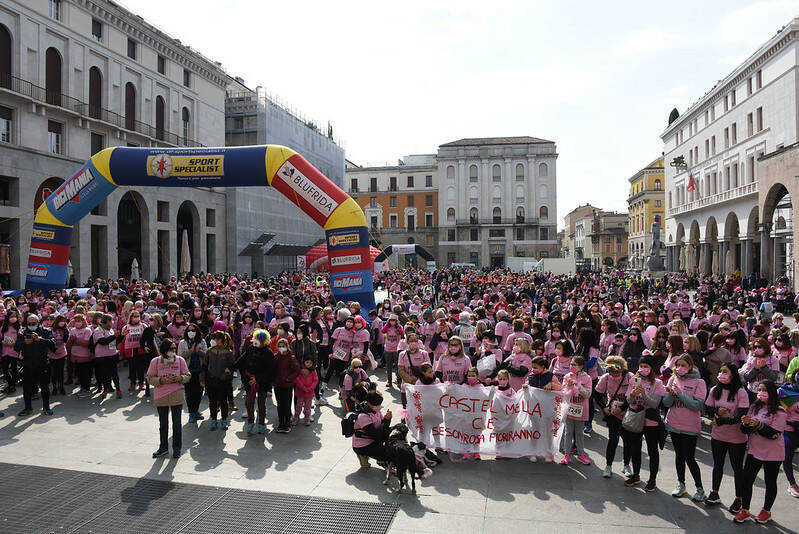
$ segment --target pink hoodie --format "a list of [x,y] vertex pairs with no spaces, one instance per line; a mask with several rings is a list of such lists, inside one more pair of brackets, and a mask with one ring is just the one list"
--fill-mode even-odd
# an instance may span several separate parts
[[82,363],[91,361],[93,357],[88,348],[89,340],[92,335],[92,331],[90,327],[87,326],[82,329],[72,328],[66,345],[70,348],[71,358],[74,363]]
[[311,370],[307,375],[303,376],[302,372],[300,372],[295,380],[295,395],[299,398],[308,398],[314,396],[314,391],[318,382],[318,376],[315,370]]

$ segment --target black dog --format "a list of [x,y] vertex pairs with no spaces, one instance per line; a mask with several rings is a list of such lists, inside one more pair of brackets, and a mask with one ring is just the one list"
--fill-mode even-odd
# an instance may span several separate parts
[[401,492],[403,488],[407,486],[407,473],[410,473],[412,493],[416,493],[415,478],[427,478],[429,469],[424,469],[419,466],[416,459],[416,455],[412,447],[407,443],[408,427],[404,423],[400,423],[391,427],[389,436],[386,443],[385,448],[389,464],[387,467],[386,478],[383,483],[388,485],[391,477],[392,467],[396,470],[396,475],[400,483],[397,493]]
[[[410,445],[414,452],[417,458],[417,462],[421,459],[424,463],[426,468],[432,468],[442,463],[442,461],[434,451],[427,448],[425,444],[421,442],[411,442]],[[422,476],[421,478],[426,478],[426,476]]]

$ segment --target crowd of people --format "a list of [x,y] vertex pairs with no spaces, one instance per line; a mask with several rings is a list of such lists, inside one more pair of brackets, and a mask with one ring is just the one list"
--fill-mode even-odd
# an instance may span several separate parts
[[[696,489],[690,498],[707,506],[720,505],[725,461],[732,465],[735,500],[728,507],[737,523],[750,519],[754,483],[762,470],[765,483],[763,506],[755,521],[769,522],[781,466],[791,495],[799,498],[792,462],[799,443],[799,331],[784,324],[785,316],[796,309],[798,299],[784,282],[760,285],[749,279],[670,275],[658,280],[622,272],[553,275],[480,270],[440,269],[434,272],[405,269],[377,273],[375,280],[389,295],[372,310],[362,310],[358,302],[336,302],[326,282],[315,275],[297,272],[256,279],[226,275],[186,276],[159,283],[142,280],[95,280],[82,297],[77,289],[6,296],[0,308],[4,394],[14,396],[22,383],[23,417],[32,414],[34,400],[40,397],[44,416],[52,416],[51,396],[122,398],[126,366],[128,395],[151,397],[160,419],[160,445],[152,457],[168,455],[171,417],[173,457],[181,456],[183,403],[187,406],[189,424],[203,420],[202,399],[207,396],[208,431],[227,430],[243,396],[246,434],[266,433],[267,396],[273,396],[278,409],[274,432],[287,434],[299,423],[313,425],[312,407],[340,397],[341,415],[354,414],[352,445],[363,467],[386,460],[384,446],[394,414],[382,411],[383,391],[397,387],[405,407],[405,385],[443,383],[495,388],[499,394],[512,395],[522,387],[562,391],[569,406],[559,456],[529,460],[565,464],[592,464],[583,444],[599,415],[608,429],[603,476],[611,479],[618,446],[622,445],[624,485],[655,492],[661,451],[669,441],[674,450],[678,485],[671,494],[676,498],[686,495],[686,466]],[[709,425],[713,463],[710,491],[706,492],[696,453],[704,422]],[[478,460],[478,454],[449,455],[454,462]],[[641,473],[644,442],[649,462],[646,483]],[[375,378],[378,367],[386,368],[382,389]]]

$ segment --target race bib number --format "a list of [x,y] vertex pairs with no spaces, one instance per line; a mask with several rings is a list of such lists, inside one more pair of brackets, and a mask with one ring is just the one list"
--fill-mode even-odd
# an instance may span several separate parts
[[334,358],[341,360],[345,360],[347,356],[347,351],[341,348],[337,348],[333,350],[333,354]]
[[583,406],[576,404],[570,404],[567,410],[567,416],[574,418],[581,418],[583,414]]

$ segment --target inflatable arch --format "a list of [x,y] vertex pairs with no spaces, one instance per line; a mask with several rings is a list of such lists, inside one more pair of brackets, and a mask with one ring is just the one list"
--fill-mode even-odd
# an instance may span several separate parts
[[374,299],[369,236],[364,213],[354,200],[297,153],[286,147],[274,145],[189,149],[168,148],[111,147],[98,152],[74,175],[49,196],[35,214],[25,289],[40,289],[44,292],[65,287],[73,226],[119,186],[153,187],[223,187],[268,186],[274,187],[325,229],[329,254],[332,259],[329,278],[334,298],[344,301],[358,301],[365,310],[374,309]]
[[426,262],[427,269],[434,270],[436,266],[435,264],[435,260],[431,253],[420,245],[416,244],[402,244],[398,245],[391,245],[385,248],[374,260],[375,268],[375,272],[379,272],[378,265],[382,265],[387,258],[394,253],[399,255],[412,254],[417,254],[423,258]]

